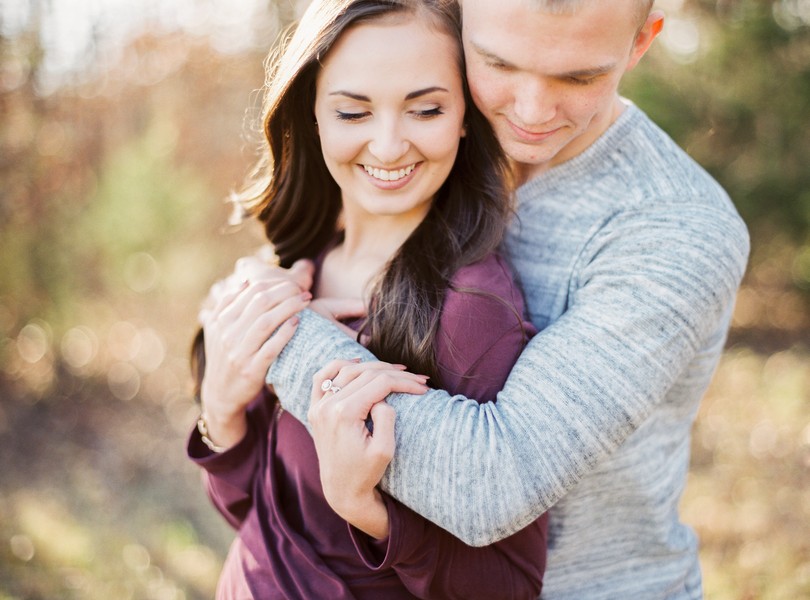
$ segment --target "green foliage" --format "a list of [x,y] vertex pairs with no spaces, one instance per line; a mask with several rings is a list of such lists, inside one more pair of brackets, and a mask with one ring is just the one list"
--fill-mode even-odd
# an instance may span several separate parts
[[77,264],[94,267],[84,271],[83,289],[98,289],[105,292],[123,286],[122,270],[128,258],[139,252],[146,252],[159,257],[166,248],[203,230],[202,217],[207,216],[215,200],[204,187],[204,178],[192,169],[177,165],[174,156],[177,131],[171,122],[157,118],[141,135],[114,149],[100,166],[97,188],[65,237],[65,246],[72,253]]

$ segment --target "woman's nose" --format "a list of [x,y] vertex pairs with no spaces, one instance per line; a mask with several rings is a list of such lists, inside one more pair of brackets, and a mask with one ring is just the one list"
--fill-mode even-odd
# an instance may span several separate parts
[[379,160],[382,166],[396,165],[397,161],[400,159],[408,152],[409,144],[406,138],[403,134],[399,123],[392,120],[385,120],[380,123],[369,144],[369,150],[373,156]]

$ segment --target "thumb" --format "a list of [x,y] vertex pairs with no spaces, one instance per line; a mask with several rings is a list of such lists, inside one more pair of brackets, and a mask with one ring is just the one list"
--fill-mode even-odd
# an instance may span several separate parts
[[371,439],[371,445],[375,446],[381,453],[389,457],[389,461],[393,456],[395,448],[395,424],[396,412],[391,406],[384,402],[380,402],[372,406],[370,416],[373,423],[373,433]]
[[352,317],[361,317],[367,315],[367,309],[365,304],[362,299],[340,298],[331,298],[327,297],[318,299],[311,304],[315,305],[311,308],[330,319],[341,320]]
[[310,290],[312,286],[315,267],[313,262],[308,259],[299,259],[291,265],[289,272],[292,277],[294,282],[304,291]]

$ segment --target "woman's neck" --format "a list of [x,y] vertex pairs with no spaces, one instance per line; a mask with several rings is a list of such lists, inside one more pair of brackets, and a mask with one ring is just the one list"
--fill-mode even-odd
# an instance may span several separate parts
[[364,298],[369,286],[409,236],[424,219],[424,215],[402,215],[390,216],[370,215],[353,211],[351,207],[345,207],[343,215],[344,239],[328,253],[322,265],[318,295],[325,296]]

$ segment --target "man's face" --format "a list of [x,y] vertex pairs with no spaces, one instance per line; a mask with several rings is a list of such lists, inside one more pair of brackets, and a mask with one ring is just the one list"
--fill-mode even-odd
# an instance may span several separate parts
[[636,64],[660,28],[660,17],[654,24],[650,18],[636,37],[639,25],[635,0],[590,1],[572,14],[551,14],[532,7],[526,0],[463,0],[463,38],[469,82],[475,102],[491,123],[506,153],[516,162],[523,180],[577,155],[593,143],[609,126],[622,110],[617,91],[621,76]]

